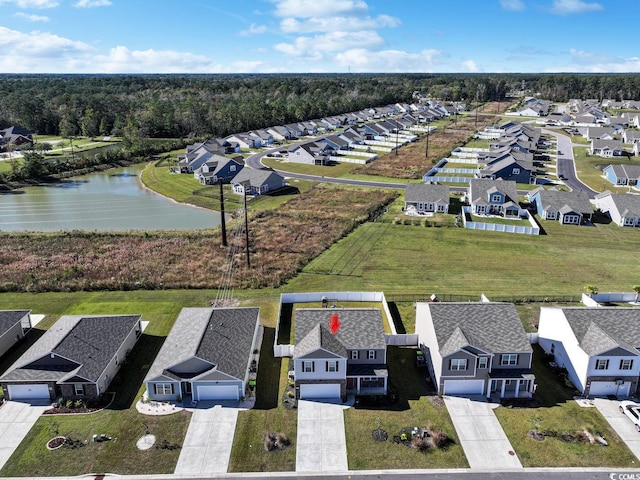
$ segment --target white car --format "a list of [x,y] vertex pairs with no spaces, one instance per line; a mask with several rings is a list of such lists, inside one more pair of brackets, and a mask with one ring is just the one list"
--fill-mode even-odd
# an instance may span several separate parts
[[620,412],[624,414],[634,423],[636,431],[640,432],[640,405],[634,402],[630,401],[622,401],[619,405]]

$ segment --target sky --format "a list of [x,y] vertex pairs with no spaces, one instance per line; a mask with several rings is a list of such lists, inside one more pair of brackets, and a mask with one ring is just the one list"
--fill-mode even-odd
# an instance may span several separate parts
[[640,0],[0,0],[0,73],[349,73],[390,72],[461,73],[640,72],[640,48],[634,38],[635,21],[640,13]]

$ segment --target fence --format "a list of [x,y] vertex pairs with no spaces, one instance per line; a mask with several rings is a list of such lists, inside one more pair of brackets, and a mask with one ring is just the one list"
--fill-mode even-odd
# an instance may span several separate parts
[[328,157],[329,161],[333,161],[341,163],[350,163],[363,165],[368,163],[372,160],[374,160],[372,158],[362,159],[357,159],[351,158],[344,156],[330,156]]
[[413,346],[418,345],[418,334],[385,334],[385,339],[386,345],[399,346]]
[[446,168],[435,168],[436,173],[455,173],[466,174],[470,174],[472,175],[476,173],[476,169],[460,168],[448,168],[444,167]]
[[427,177],[426,174],[423,178],[424,183],[470,183],[471,177],[458,177],[436,176],[438,177],[432,176]]
[[535,235],[539,235],[540,229],[527,210],[521,211],[526,213],[527,219],[531,226],[527,226],[506,224],[499,224],[486,222],[476,222],[467,220],[467,215],[471,215],[471,207],[467,206],[463,206],[463,215],[462,215],[464,227],[470,229],[489,231]]
[[[435,294],[439,302],[480,302],[481,296],[477,294],[457,294],[429,291],[431,292],[413,293],[390,293],[385,295],[388,302],[393,303],[410,302],[410,303],[431,301],[431,296]],[[505,295],[487,295],[487,299],[492,302],[503,302],[519,304],[526,303],[579,303],[581,300],[581,295],[540,294],[531,295],[524,293],[519,294]]]
[[451,158],[446,159],[448,162],[474,165],[478,166],[477,157],[453,157]]
[[634,292],[607,292],[605,293],[598,293],[589,295],[585,294],[582,295],[582,303],[591,307],[598,307],[603,303],[636,303],[639,295]]

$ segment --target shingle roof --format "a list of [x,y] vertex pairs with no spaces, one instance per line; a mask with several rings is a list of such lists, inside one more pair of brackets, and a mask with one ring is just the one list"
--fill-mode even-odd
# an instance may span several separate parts
[[588,214],[593,213],[593,207],[586,193],[573,191],[569,192],[550,189],[546,190],[541,188],[537,190],[542,206],[545,211],[556,211],[566,213],[566,206],[572,211],[584,214]]
[[500,192],[506,195],[508,200],[515,202],[519,201],[516,186],[516,182],[512,181],[485,179],[474,179],[476,178],[470,180],[469,192],[471,200],[471,203],[475,204],[481,201],[488,201],[491,192]]
[[636,179],[634,180],[640,179],[640,165],[633,165],[618,164],[614,165],[610,165],[617,178]]
[[348,354],[347,349],[333,334],[325,324],[321,323],[315,326],[299,343],[296,343],[295,348],[294,357],[300,357],[315,351],[321,348],[347,359]]
[[568,307],[562,309],[564,315],[572,329],[581,348],[589,355],[596,355],[620,346],[635,351],[640,347],[640,309],[634,308],[627,308],[605,307],[600,308],[582,307]]
[[148,373],[145,382],[163,374],[167,374],[166,369],[195,356],[216,365],[218,370],[240,379],[244,378],[253,346],[254,333],[259,320],[259,308],[183,308]]
[[381,311],[377,309],[334,309],[320,308],[318,309],[296,309],[295,314],[295,351],[297,356],[298,345],[318,324],[328,325],[333,314],[338,314],[340,325],[335,337],[346,349],[386,348]]
[[140,315],[122,315],[118,316],[63,316],[35,343],[21,356],[2,378],[14,380],[46,379],[52,381],[61,381],[65,374],[71,371],[67,362],[61,362],[60,368],[52,367],[43,368],[32,364],[37,360],[45,356],[52,354],[68,359],[79,366],[75,371],[75,375],[96,382],[125,339],[140,319]]
[[640,217],[640,196],[629,194],[617,194],[606,191],[596,196],[596,199],[600,199],[609,195],[616,209],[617,209],[621,217]]
[[513,304],[507,303],[459,303],[428,303],[439,349],[445,355],[463,347],[467,344],[488,352],[531,352],[532,350],[520,319]]
[[0,336],[6,332],[10,329],[17,323],[21,322],[21,319],[31,312],[28,310],[7,310],[3,311],[0,311]]
[[442,203],[449,204],[450,201],[449,190],[448,186],[444,185],[426,184],[407,184],[405,191],[405,202]]

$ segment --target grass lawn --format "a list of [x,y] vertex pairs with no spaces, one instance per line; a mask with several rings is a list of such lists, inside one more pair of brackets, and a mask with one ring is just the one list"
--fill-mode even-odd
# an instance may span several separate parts
[[467,219],[474,222],[483,223],[489,223],[509,225],[520,226],[532,226],[527,220],[517,219],[512,219],[494,216],[488,217],[484,216],[480,216],[472,214],[467,214]]
[[262,162],[263,164],[275,169],[301,174],[334,177],[341,177],[352,170],[353,170],[356,164],[348,163],[347,162],[324,166],[320,165],[310,165],[286,161],[282,159],[263,157]]
[[577,173],[579,179],[593,189],[600,192],[607,190],[617,193],[628,193],[628,187],[617,187],[611,183],[604,177],[601,169],[611,164],[639,164],[633,157],[625,157],[605,158],[589,155],[587,148],[574,148],[574,156]]
[[[497,417],[524,467],[600,467],[604,466],[634,468],[636,458],[595,408],[580,407],[572,398],[577,392],[563,383],[544,363],[543,352],[538,346],[534,346],[534,354],[533,369],[536,376],[537,390],[541,406],[534,408],[500,407],[494,410]],[[526,434],[537,424],[539,431],[552,430],[561,433],[572,433],[585,430],[602,435],[610,443],[607,447],[582,443],[569,443],[557,438],[547,437],[542,441],[533,440]]]
[[[425,380],[425,372],[415,367],[415,348],[388,347],[388,360],[389,376],[398,393],[398,401],[394,406],[377,408],[358,405],[345,411],[344,416],[349,468],[354,470],[369,469],[457,468],[466,468],[468,464],[462,448],[457,440],[456,433],[445,405],[435,405],[428,396]],[[453,442],[448,448],[423,453],[403,445],[392,443],[393,436],[399,434],[400,429],[413,426],[434,428],[444,431]],[[372,431],[380,427],[388,433],[388,441],[377,442],[372,436]]]

